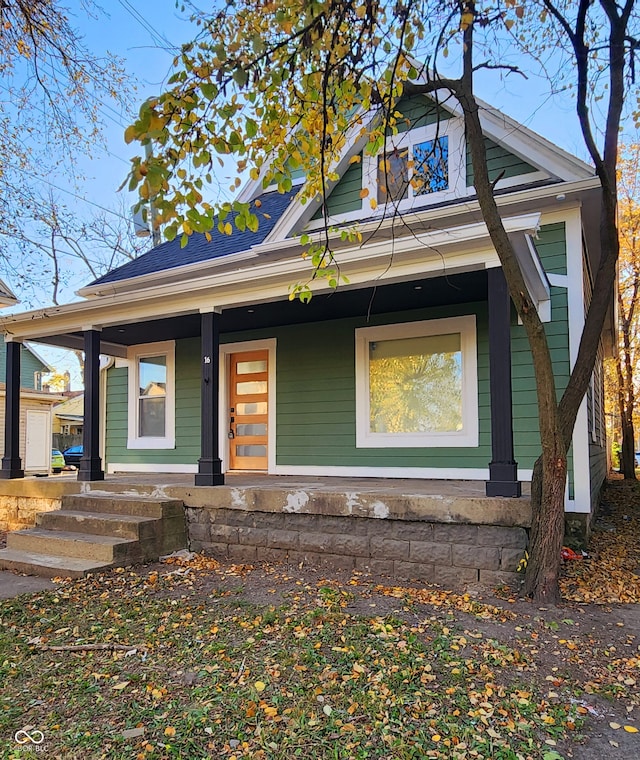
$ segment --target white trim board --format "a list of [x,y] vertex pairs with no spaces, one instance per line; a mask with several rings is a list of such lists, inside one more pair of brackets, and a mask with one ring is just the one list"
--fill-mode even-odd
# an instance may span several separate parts
[[[278,475],[344,477],[382,478],[440,480],[480,480],[487,481],[489,477],[489,468],[466,468],[462,467],[450,468],[391,467],[355,466],[317,466],[295,465],[277,465],[273,474]],[[531,482],[533,470],[518,470],[519,481]]]
[[122,463],[115,462],[107,464],[107,474],[128,473],[187,474],[194,474],[198,472],[198,464],[192,464],[154,463]]
[[[583,244],[581,211],[577,210],[565,216],[566,251],[568,287],[567,292],[570,367],[572,371],[577,357],[584,322],[585,304],[583,269]],[[591,513],[591,478],[589,448],[589,430],[586,393],[578,410],[572,438],[573,460],[573,470],[574,512]]]

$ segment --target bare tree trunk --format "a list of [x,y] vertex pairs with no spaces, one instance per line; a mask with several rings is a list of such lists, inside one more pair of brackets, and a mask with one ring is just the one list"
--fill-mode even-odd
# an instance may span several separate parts
[[566,455],[569,443],[565,441],[559,415],[554,371],[545,330],[534,304],[529,299],[527,287],[511,242],[504,227],[494,196],[494,188],[489,179],[484,138],[480,121],[478,105],[473,93],[472,61],[473,39],[473,24],[465,32],[464,74],[457,95],[464,112],[466,133],[474,172],[474,184],[487,228],[503,269],[511,297],[527,333],[536,380],[538,415],[542,449],[541,466],[537,471],[537,477],[541,478],[541,485],[535,484],[541,498],[534,505],[533,527],[530,539],[525,591],[542,603],[557,603],[560,598],[558,583],[560,556],[564,535],[564,501],[567,470]]
[[625,480],[635,480],[635,436],[633,418],[635,404],[634,377],[631,355],[631,319],[633,315],[634,301],[637,291],[636,286],[630,307],[628,317],[624,312],[624,307],[620,293],[618,297],[621,319],[620,329],[622,340],[622,356],[618,356],[616,361],[619,387],[619,399],[622,433],[622,447],[620,455],[620,470],[624,476]]
[[622,448],[620,454],[620,459],[621,465],[620,470],[626,480],[636,480],[635,469],[635,453],[634,430],[633,421],[629,418],[626,409],[622,417]]
[[[536,600],[548,603],[557,603],[560,599],[558,583],[560,564],[558,560],[562,546],[564,535],[564,509],[567,462],[562,441],[559,435],[552,449],[548,450],[540,461],[542,466],[537,474],[534,467],[534,477],[542,488],[542,493],[539,499],[532,499],[532,506],[536,513],[533,518],[530,538],[529,553],[525,583],[525,594],[534,596]],[[544,479],[541,472],[545,473]]]

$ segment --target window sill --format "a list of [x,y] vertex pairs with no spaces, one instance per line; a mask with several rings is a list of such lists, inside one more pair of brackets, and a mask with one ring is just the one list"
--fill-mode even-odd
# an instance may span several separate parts
[[153,438],[136,438],[127,440],[127,449],[134,450],[138,449],[142,450],[151,449],[175,449],[175,439],[171,438]]
[[356,447],[360,449],[375,448],[477,448],[479,444],[478,435],[474,433],[448,433],[424,435],[420,434],[366,434],[357,436]]

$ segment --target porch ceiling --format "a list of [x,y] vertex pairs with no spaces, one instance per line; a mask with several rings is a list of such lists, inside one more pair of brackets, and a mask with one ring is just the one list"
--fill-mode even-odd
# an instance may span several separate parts
[[[358,317],[437,306],[483,301],[487,299],[487,274],[485,269],[442,277],[417,279],[410,281],[363,288],[342,288],[330,294],[316,294],[307,305],[296,301],[277,301],[227,309],[221,312],[221,334],[285,325],[307,323],[341,318]],[[104,325],[102,329],[102,353],[120,355],[118,348],[161,340],[174,340],[200,336],[200,314],[194,313],[167,318],[113,325]],[[63,335],[38,337],[37,342],[63,346],[82,348],[83,334],[79,331]]]

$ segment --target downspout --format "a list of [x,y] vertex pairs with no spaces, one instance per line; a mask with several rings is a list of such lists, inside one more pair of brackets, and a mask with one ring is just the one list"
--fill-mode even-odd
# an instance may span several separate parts
[[105,473],[107,472],[107,464],[105,460],[106,446],[106,432],[107,418],[106,414],[107,406],[107,371],[114,365],[115,361],[114,357],[106,356],[101,356],[100,371],[100,456],[102,460]]

